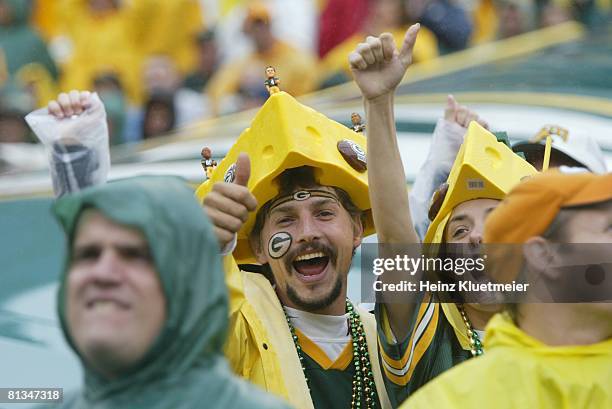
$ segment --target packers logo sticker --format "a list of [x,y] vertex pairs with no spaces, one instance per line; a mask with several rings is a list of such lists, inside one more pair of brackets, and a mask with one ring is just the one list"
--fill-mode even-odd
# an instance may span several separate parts
[[224,181],[227,183],[233,183],[234,179],[235,181],[236,164],[234,163],[229,167],[224,176]]
[[297,201],[301,201],[306,200],[309,198],[310,198],[311,194],[309,191],[298,191],[293,194],[293,199]]
[[285,232],[278,232],[271,237],[269,241],[268,248],[268,252],[270,256],[274,259],[280,258],[286,254],[290,247],[292,242],[292,237],[289,233]]
[[363,172],[367,170],[367,159],[365,151],[358,144],[353,141],[347,139],[343,139],[337,143],[337,148],[347,163],[352,167],[359,172]]

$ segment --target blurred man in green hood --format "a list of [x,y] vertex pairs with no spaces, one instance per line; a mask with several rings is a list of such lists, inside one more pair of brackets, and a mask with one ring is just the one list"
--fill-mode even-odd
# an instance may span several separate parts
[[150,176],[127,179],[95,187],[59,199],[53,209],[68,236],[68,255],[59,293],[58,312],[65,338],[82,360],[85,374],[85,389],[64,401],[65,408],[121,408],[172,409],[205,407],[226,408],[281,408],[285,406],[263,392],[232,375],[221,352],[227,335],[228,299],[216,236],[190,190],[177,178]]

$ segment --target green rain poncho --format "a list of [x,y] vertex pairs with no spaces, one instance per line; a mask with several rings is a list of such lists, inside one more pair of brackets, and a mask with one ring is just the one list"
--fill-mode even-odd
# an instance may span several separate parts
[[[228,323],[228,296],[216,237],[210,224],[194,197],[193,193],[179,178],[148,176],[126,179],[87,189],[77,194],[65,196],[57,201],[54,212],[66,231],[70,249],[81,210],[92,207],[117,223],[139,229],[148,241],[167,301],[167,318],[164,326],[143,360],[120,378],[108,380],[88,368],[84,360],[85,386],[77,395],[66,398],[61,408],[130,409],[257,408],[286,408],[281,402],[232,374],[222,354]],[[67,327],[65,302],[67,276],[64,272],[61,281],[58,303],[59,316],[64,334],[71,347],[78,354]]]

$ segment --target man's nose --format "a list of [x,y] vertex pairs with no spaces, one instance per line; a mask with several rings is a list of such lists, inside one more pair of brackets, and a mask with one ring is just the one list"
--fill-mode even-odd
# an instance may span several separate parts
[[481,244],[483,240],[483,233],[481,228],[475,228],[470,232],[469,237],[469,243],[472,245],[476,246]]
[[119,284],[121,281],[123,270],[123,263],[117,252],[111,249],[105,249],[103,252],[93,265],[90,271],[91,279],[101,285],[110,286]]
[[312,216],[308,216],[301,219],[299,226],[298,237],[298,242],[311,242],[319,239],[321,236],[320,230],[316,221]]

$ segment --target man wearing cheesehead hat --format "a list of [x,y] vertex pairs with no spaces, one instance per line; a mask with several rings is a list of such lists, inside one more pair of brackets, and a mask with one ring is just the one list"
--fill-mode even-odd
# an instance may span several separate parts
[[232,374],[222,352],[228,329],[228,298],[216,236],[209,222],[184,181],[174,177],[149,176],[126,179],[90,188],[58,200],[54,207],[54,213],[66,231],[68,248],[65,271],[61,279],[58,301],[59,318],[66,339],[83,364],[84,388],[64,401],[63,408],[188,409],[200,407],[231,408],[283,408],[288,406]]
[[[394,404],[399,404],[410,394],[435,377],[459,363],[483,353],[482,335],[486,322],[501,308],[490,300],[485,303],[467,301],[462,293],[446,294],[442,299],[438,290],[425,292],[409,291],[398,292],[383,291],[376,310],[382,360],[389,394]],[[397,49],[390,35],[385,33],[378,37],[368,37],[350,56],[354,77],[364,97],[366,114],[369,125],[368,147],[370,194],[373,215],[379,242],[379,257],[396,258],[395,249],[417,248],[418,254],[411,253],[410,257],[420,257],[421,249],[415,246],[419,241],[412,223],[405,183],[405,176],[397,143],[393,109],[393,96],[396,88],[411,63],[411,51],[420,27],[415,25],[407,30],[403,45]],[[476,122],[472,121],[447,180],[448,191],[427,232],[425,243],[437,243],[434,256],[440,256],[437,251],[448,245],[461,246],[471,256],[479,256],[485,217],[521,179],[536,172],[534,168]],[[389,270],[380,276],[382,283],[394,285],[407,281],[420,285],[422,271],[412,277],[408,272]],[[462,273],[454,271],[439,276],[446,282],[456,283]],[[471,275],[471,281],[482,281],[484,277]]]
[[[482,357],[459,366],[445,373],[419,391],[402,406],[406,408],[471,408],[477,406],[504,408],[539,408],[543,409],[612,408],[612,292],[610,262],[598,265],[594,281],[591,261],[575,263],[579,259],[601,260],[607,256],[612,242],[612,174],[564,173],[568,168],[561,168],[534,177],[517,186],[490,215],[485,226],[485,242],[496,248],[495,253],[501,257],[486,271],[494,282],[505,284],[523,280],[531,284],[516,303],[506,305],[506,311],[493,317],[486,328],[487,353]],[[582,292],[583,298],[575,300],[580,281],[590,281],[591,290]],[[544,290],[553,288],[559,302],[553,303],[542,297]],[[502,253],[519,254],[519,260],[504,257]]]
[[233,257],[227,256],[225,265],[230,294],[231,335],[225,350],[234,371],[270,392],[283,397],[297,408],[390,408],[383,383],[376,346],[376,326],[373,315],[347,300],[347,276],[355,249],[360,245],[363,236],[373,232],[368,194],[364,137],[298,102],[283,91],[272,94],[217,168],[211,179],[196,190],[214,224],[223,249],[238,233]]

